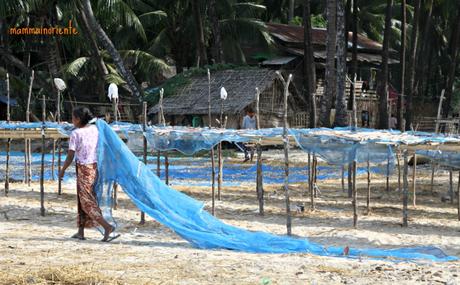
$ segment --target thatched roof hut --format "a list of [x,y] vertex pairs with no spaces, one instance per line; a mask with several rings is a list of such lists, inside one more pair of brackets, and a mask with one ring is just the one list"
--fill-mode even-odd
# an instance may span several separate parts
[[[220,90],[222,86],[227,90],[228,96],[223,105],[223,115],[228,117],[227,127],[232,128],[238,128],[248,106],[255,107],[255,88],[258,87],[261,93],[260,98],[260,111],[262,127],[272,127],[281,126],[283,105],[283,87],[277,78],[274,70],[258,68],[247,68],[243,69],[237,69],[216,71],[211,74],[211,82],[210,86],[211,96],[211,111],[213,118],[213,126],[218,125],[214,119],[220,117],[221,107]],[[191,76],[186,84],[171,95],[164,99],[163,104],[164,113],[169,123],[175,125],[191,125],[192,117],[200,117],[204,126],[208,125],[208,95],[209,89],[208,78],[206,74]],[[291,96],[289,96],[289,114],[292,115],[297,111],[306,110],[305,105],[303,101],[294,88],[290,89]],[[159,111],[159,104],[149,109],[149,116],[155,116]]]

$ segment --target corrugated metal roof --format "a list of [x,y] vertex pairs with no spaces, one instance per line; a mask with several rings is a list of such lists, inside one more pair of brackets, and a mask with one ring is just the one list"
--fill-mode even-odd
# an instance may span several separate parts
[[[268,30],[272,36],[286,43],[291,44],[303,44],[304,38],[304,28],[301,26],[288,25],[275,23],[267,23]],[[358,38],[357,45],[362,49],[375,50],[373,51],[380,52],[382,49],[382,45],[377,42],[372,40],[361,34],[358,34]],[[326,46],[327,30],[322,28],[312,28],[312,44]],[[349,45],[351,42],[352,34],[353,33],[349,32]]]

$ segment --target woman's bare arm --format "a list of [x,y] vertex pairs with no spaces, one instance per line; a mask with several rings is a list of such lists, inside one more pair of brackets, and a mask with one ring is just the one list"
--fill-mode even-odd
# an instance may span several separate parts
[[69,167],[73,160],[74,159],[75,151],[71,150],[68,150],[67,156],[63,166],[62,167],[59,174],[59,178],[63,178],[64,175],[67,168]]

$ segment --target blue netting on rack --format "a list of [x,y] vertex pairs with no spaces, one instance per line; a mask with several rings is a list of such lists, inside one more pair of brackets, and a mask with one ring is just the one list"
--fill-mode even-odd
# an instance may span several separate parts
[[440,150],[418,150],[416,151],[417,155],[421,155],[427,157],[433,161],[442,166],[450,167],[459,169],[460,167],[460,154],[459,152]]
[[[227,249],[251,252],[274,253],[306,252],[314,254],[329,256],[342,256],[344,251],[343,247],[326,247],[320,244],[312,242],[306,239],[275,235],[263,232],[254,232],[228,225],[203,210],[203,204],[184,194],[171,188],[165,184],[146,167],[128,148],[114,131],[105,122],[98,120],[97,124],[99,131],[98,156],[98,180],[96,186],[97,197],[105,215],[111,215],[111,194],[113,183],[118,183],[139,209],[143,211],[159,222],[171,229],[183,238],[198,248],[213,249]],[[445,261],[458,260],[453,256],[448,256],[435,247],[418,247],[416,248],[386,249],[350,249],[348,256],[354,258],[365,256],[376,258],[387,258],[399,260],[406,260],[423,259],[437,261]]]

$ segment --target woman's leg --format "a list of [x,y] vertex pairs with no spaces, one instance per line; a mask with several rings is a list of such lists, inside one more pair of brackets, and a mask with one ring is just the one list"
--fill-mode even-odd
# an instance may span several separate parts
[[80,224],[82,226],[79,228],[90,227],[95,226],[95,222],[99,224],[103,227],[105,232],[103,240],[107,240],[114,229],[103,217],[101,210],[98,205],[95,194],[93,190],[97,175],[97,168],[96,164],[92,165],[77,165],[78,169],[77,186],[79,190],[79,204],[81,207],[83,213],[80,217],[82,220]]

